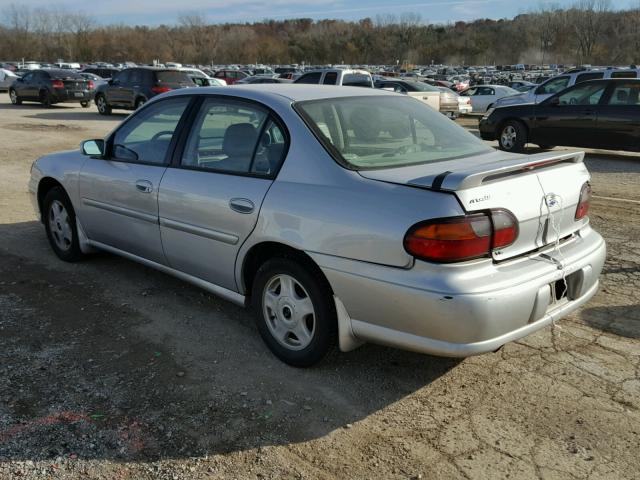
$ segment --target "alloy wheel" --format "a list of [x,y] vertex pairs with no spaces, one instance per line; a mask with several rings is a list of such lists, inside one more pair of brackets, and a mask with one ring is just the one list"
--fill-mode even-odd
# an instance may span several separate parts
[[507,125],[503,130],[501,136],[501,140],[502,146],[506,149],[512,149],[516,143],[517,133],[515,129],[512,125]]

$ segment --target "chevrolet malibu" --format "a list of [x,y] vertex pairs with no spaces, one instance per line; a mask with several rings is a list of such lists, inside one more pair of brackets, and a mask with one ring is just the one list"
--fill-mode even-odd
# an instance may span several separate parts
[[596,293],[605,256],[605,242],[589,225],[590,178],[581,153],[522,155],[498,152],[421,102],[387,91],[357,88],[277,84],[228,88],[187,89],[158,96],[125,120],[105,139],[84,141],[79,150],[50,154],[35,161],[28,187],[54,253],[63,261],[78,261],[97,249],[111,252],[183,279],[239,305],[253,306],[259,332],[275,356],[294,366],[312,366],[336,346],[346,352],[367,341],[435,355],[462,357],[491,351],[542,328],[582,306]]

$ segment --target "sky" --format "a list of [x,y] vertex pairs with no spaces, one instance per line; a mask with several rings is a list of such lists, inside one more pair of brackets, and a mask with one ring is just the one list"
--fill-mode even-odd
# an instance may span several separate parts
[[[242,22],[260,21],[265,19],[308,18],[319,19],[334,18],[352,20],[368,17],[374,18],[378,15],[399,14],[406,12],[419,13],[424,23],[442,23],[473,20],[479,18],[511,18],[517,15],[537,8],[545,3],[566,6],[574,4],[577,0],[555,0],[545,2],[540,0],[269,0],[265,1],[245,0],[94,0],[90,2],[74,0],[58,0],[54,2],[47,0],[0,0],[0,13],[13,3],[34,8],[42,7],[47,8],[56,7],[88,14],[101,24],[122,23],[132,25],[146,25],[175,24],[180,16],[195,13],[203,15],[209,23]],[[612,7],[616,9],[627,8],[638,0],[611,0]]]

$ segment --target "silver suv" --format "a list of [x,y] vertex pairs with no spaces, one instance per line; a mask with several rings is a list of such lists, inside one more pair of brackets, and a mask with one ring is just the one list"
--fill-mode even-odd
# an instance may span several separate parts
[[623,69],[617,68],[609,68],[607,69],[594,69],[577,71],[563,74],[551,78],[539,86],[521,94],[502,98],[496,101],[493,106],[497,107],[520,104],[531,103],[537,104],[557,93],[575,84],[590,80],[617,78],[640,78],[640,69],[636,68]]

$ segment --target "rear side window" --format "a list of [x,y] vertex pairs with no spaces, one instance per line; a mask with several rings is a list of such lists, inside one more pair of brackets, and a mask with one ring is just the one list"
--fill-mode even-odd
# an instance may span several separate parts
[[337,73],[335,72],[327,72],[324,79],[322,84],[329,85],[335,85],[337,82]]
[[155,76],[158,83],[188,83],[192,81],[189,78],[184,72],[176,71],[159,71],[155,72]]
[[312,72],[314,73],[309,73],[302,76],[298,79],[294,82],[296,83],[307,84],[319,84],[322,73],[320,72]]
[[558,97],[559,105],[597,105],[599,102],[607,86],[606,83],[598,82],[594,83],[589,83],[576,86],[559,95]]
[[584,73],[576,76],[576,84],[579,83],[590,80],[601,79],[602,79],[604,74],[601,72],[592,72],[588,73]]
[[183,156],[181,164],[186,167],[225,173],[250,174],[269,176],[275,173],[279,167],[286,149],[286,137],[280,126],[270,118],[268,111],[256,105],[229,100],[213,98],[205,101],[193,125]]
[[611,78],[637,78],[637,72],[635,71],[615,71],[611,73]]
[[177,126],[190,100],[189,96],[184,96],[156,102],[132,116],[116,133],[113,138],[112,157],[116,160],[126,161],[136,163],[141,163],[161,165],[165,164],[168,149]]

